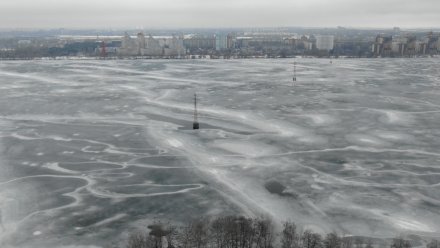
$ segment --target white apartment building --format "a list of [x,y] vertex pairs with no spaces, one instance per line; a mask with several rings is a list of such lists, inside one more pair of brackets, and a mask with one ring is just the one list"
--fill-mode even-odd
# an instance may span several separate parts
[[316,38],[316,48],[319,50],[325,50],[329,51],[333,49],[334,47],[334,36],[332,35],[318,35],[314,37]]

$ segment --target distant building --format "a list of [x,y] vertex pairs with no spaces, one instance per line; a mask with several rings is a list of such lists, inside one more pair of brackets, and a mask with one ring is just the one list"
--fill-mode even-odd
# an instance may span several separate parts
[[186,54],[184,45],[183,41],[183,37],[178,37],[173,35],[171,38],[167,37],[158,38],[157,40],[159,41],[159,46],[162,47],[163,51],[163,56],[179,57]]
[[316,42],[316,48],[319,50],[324,50],[329,51],[333,49],[334,47],[334,36],[332,35],[317,35],[315,36]]
[[296,39],[292,37],[286,37],[288,38],[284,38],[284,42],[287,46],[291,47],[295,47],[297,43],[297,39]]
[[31,46],[32,42],[31,40],[19,40],[17,43],[19,48]]
[[382,51],[382,50],[384,39],[381,35],[377,35],[373,44],[372,45],[372,50],[371,50],[374,56],[378,56],[381,55]]
[[258,49],[272,49],[274,50],[287,47],[289,46],[289,44],[285,42],[284,38],[281,36],[265,36],[261,35],[263,36],[251,36],[237,37],[237,44],[239,48],[247,48],[252,47]]
[[186,36],[183,42],[185,47],[190,50],[205,49],[215,49],[216,47],[216,37],[214,36],[193,35],[192,35]]
[[221,34],[219,34],[215,36],[215,48],[217,51],[224,50],[228,48],[228,36]]
[[427,36],[421,39],[414,35],[408,34],[404,36],[399,35],[391,36],[386,36],[378,35],[372,45],[373,56],[390,57],[410,57],[420,55],[431,55],[438,54],[440,49],[440,40],[439,35],[432,32],[429,32]]
[[312,50],[313,48],[313,43],[309,41],[303,41],[305,51],[306,50]]
[[372,51],[374,56],[390,56],[392,52],[392,44],[393,38],[390,36],[388,36],[378,35],[375,40],[375,41],[372,45]]
[[127,33],[125,33],[124,38],[123,36],[121,46],[119,50],[119,54],[125,56],[139,55],[139,48],[137,43],[135,39],[131,38],[131,36]]
[[393,55],[402,56],[404,55],[404,53],[406,46],[407,42],[407,38],[398,36],[394,36],[392,39],[391,50],[393,54]]
[[417,41],[417,37],[415,36],[408,36],[407,39],[405,50],[405,55],[410,56],[415,56],[418,52],[420,50],[420,46]]
[[426,45],[426,54],[431,54],[429,55],[438,54],[440,51],[440,38],[438,34],[436,35],[432,32],[430,32],[425,39]]
[[228,49],[235,48],[236,48],[236,35],[234,34],[228,34],[227,37],[227,47]]
[[136,43],[137,41],[137,47],[138,53],[139,55],[143,54],[143,49],[145,49],[146,42],[145,37],[145,35],[141,32],[137,34],[137,38]]
[[133,38],[127,34],[123,37],[121,47],[119,50],[119,55],[124,56],[157,56],[178,57],[185,54],[185,49],[183,43],[183,37],[169,36],[171,37],[154,37],[149,34],[147,38],[143,33],[138,33],[136,38]]
[[312,50],[313,48],[313,41],[309,39],[310,37],[303,35],[302,35],[300,39],[296,41],[296,49],[305,51]]

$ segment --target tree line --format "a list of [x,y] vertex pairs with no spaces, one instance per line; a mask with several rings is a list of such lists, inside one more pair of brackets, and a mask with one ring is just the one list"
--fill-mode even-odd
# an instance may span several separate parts
[[[276,232],[272,221],[268,218],[248,218],[240,216],[225,216],[213,219],[203,218],[190,221],[182,226],[178,227],[169,223],[165,223],[158,221],[148,227],[148,231],[139,231],[131,234],[126,243],[125,248],[374,248],[379,246],[373,243],[372,239],[352,236],[343,237],[334,232],[324,235],[309,230],[301,231],[297,227],[293,221],[286,221],[283,225],[282,231],[278,233]],[[401,237],[395,237],[388,245],[384,244],[379,245],[380,247],[401,248],[412,248],[413,244],[409,241]],[[434,240],[427,244],[427,248],[440,248],[440,241]]]

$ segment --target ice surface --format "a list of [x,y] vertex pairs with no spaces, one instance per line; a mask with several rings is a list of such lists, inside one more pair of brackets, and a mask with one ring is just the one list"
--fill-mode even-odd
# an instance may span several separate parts
[[[271,216],[277,223],[289,219],[294,220],[299,226],[325,232],[335,231],[344,234],[389,237],[405,233],[440,237],[440,89],[440,61],[436,59],[382,59],[340,60],[297,59],[297,82],[292,87],[293,60],[189,60],[53,61],[1,62],[0,68],[0,220],[5,229],[0,231],[0,247],[99,247],[122,240],[133,230],[144,227],[156,218],[182,222],[201,215],[244,214],[251,216]],[[200,130],[192,131],[193,95],[196,91],[199,98]],[[279,185],[283,192],[269,192],[267,185]]]

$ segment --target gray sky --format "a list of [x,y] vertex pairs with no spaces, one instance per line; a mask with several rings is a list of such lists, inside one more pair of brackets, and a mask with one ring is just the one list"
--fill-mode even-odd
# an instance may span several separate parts
[[428,28],[440,26],[440,0],[122,0],[0,0],[0,28],[120,28],[201,27],[258,27],[281,26],[332,27],[336,26],[355,27],[421,27]]

